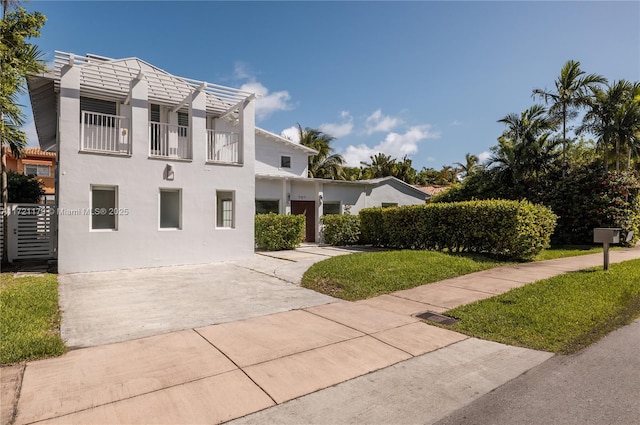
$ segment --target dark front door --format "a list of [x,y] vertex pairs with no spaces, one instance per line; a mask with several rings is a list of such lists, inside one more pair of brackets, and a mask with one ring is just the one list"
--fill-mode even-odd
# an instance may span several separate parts
[[305,242],[315,242],[315,201],[291,201],[291,213],[294,215],[303,214],[306,218],[306,223]]

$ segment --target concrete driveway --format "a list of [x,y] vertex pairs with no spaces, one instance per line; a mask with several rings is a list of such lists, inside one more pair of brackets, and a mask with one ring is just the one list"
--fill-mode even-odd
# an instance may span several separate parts
[[59,275],[60,303],[63,315],[61,333],[68,347],[74,348],[100,345],[226,322],[329,303],[336,299],[300,287],[299,283],[304,272],[314,263],[333,256],[348,254],[362,249],[351,249],[306,245],[292,251],[258,253],[246,261],[198,265]]

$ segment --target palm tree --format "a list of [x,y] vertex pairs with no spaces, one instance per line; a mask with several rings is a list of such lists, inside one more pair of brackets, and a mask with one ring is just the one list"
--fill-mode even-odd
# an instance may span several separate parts
[[627,168],[630,169],[632,153],[638,150],[640,135],[640,83],[631,83],[623,79],[610,85],[604,90],[598,87],[593,89],[593,99],[590,103],[589,108],[583,119],[582,125],[578,128],[578,132],[588,132],[597,137],[598,143],[603,151],[605,171],[608,171],[608,154],[610,147],[614,149],[616,161],[616,172],[620,171],[621,148],[627,147]]
[[415,182],[416,174],[416,170],[412,166],[412,160],[405,155],[401,161],[397,161],[394,165],[393,176],[407,183],[412,184]]
[[[29,15],[23,8],[12,12],[8,12],[10,7],[16,6],[19,2],[14,0],[2,0],[2,19],[0,23],[0,51],[0,138],[2,211],[5,216],[8,212],[8,188],[6,154],[7,149],[6,145],[18,158],[26,144],[26,136],[20,129],[24,124],[24,115],[20,107],[17,103],[17,94],[23,90],[27,75],[41,72],[45,68],[38,48],[25,40],[40,35],[40,29],[44,24],[46,18],[38,12]],[[6,248],[7,227],[6,218],[3,222],[3,231],[4,245]],[[5,260],[6,249],[2,254]]]
[[552,91],[545,89],[533,89],[533,97],[540,96],[547,104],[552,103],[549,112],[553,117],[557,117],[562,123],[562,127],[563,177],[565,174],[565,170],[567,166],[566,160],[567,140],[567,121],[577,115],[577,109],[587,105],[589,97],[590,90],[599,85],[608,82],[605,78],[597,74],[591,74],[585,75],[585,72],[580,69],[580,62],[569,59],[562,68],[559,76],[554,83],[556,89]]
[[300,143],[305,146],[315,150],[319,153],[309,158],[308,176],[312,178],[338,179],[344,180],[343,167],[345,160],[341,155],[331,153],[335,150],[331,147],[331,143],[335,138],[319,130],[307,127],[303,129],[298,122],[298,127]]
[[368,177],[373,178],[377,178],[390,176],[394,175],[394,169],[396,165],[396,160],[390,156],[383,153],[379,153],[375,155],[370,157],[371,162],[368,169]]
[[540,105],[535,105],[518,115],[513,113],[507,115],[498,121],[505,124],[507,128],[499,140],[499,145],[492,150],[493,154],[489,163],[498,165],[501,169],[510,168],[512,177],[517,180],[528,177],[537,177],[542,173],[549,170],[555,159],[557,142],[550,138],[551,131],[555,128],[555,123],[548,117],[546,109]]
[[453,163],[459,167],[461,173],[463,173],[465,178],[474,172],[478,166],[479,158],[475,155],[466,152],[465,157],[465,164],[459,162]]

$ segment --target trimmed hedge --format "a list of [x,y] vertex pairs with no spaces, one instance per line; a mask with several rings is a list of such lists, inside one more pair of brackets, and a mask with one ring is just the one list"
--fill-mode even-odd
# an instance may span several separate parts
[[398,249],[432,249],[439,250],[479,252],[522,260],[531,259],[543,249],[549,246],[550,237],[555,227],[556,217],[550,209],[524,201],[519,202],[515,201],[489,200],[452,203],[442,203],[381,209],[377,208],[360,210],[360,216],[362,228],[363,242]]
[[301,244],[304,239],[305,233],[305,215],[280,215],[273,213],[268,214],[260,214],[255,216],[255,241],[258,248],[272,251],[292,249]]
[[324,227],[323,232],[324,242],[331,245],[338,246],[357,245],[360,240],[360,219],[357,215],[341,214],[343,215],[334,214],[322,216],[322,222]]

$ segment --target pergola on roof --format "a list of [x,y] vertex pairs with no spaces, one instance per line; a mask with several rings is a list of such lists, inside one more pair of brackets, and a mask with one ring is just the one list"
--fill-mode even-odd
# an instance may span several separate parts
[[169,73],[138,58],[113,59],[91,54],[84,56],[79,56],[69,53],[56,51],[54,63],[54,77],[58,85],[62,67],[68,65],[81,67],[80,78],[80,89],[86,93],[111,97],[118,96],[122,98],[126,104],[129,100],[130,88],[130,82],[135,79],[145,80],[148,85],[148,97],[149,101],[174,107],[175,111],[187,104],[191,95],[197,91],[206,93],[206,111],[216,116],[225,116],[237,110],[242,103],[255,96],[255,94],[228,87],[176,76]]

